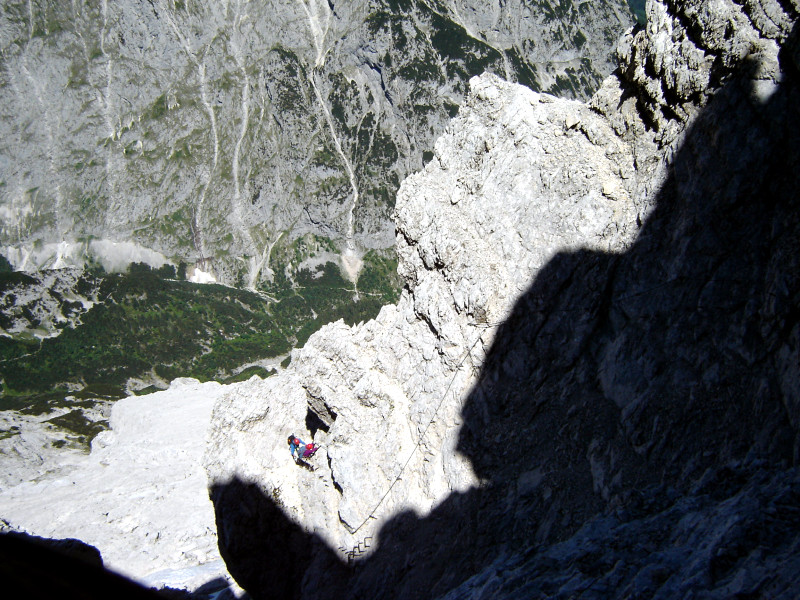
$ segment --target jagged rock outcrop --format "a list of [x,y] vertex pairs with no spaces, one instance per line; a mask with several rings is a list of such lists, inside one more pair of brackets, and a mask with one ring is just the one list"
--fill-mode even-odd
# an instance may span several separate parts
[[610,47],[633,19],[624,0],[606,0],[591,4],[549,0],[535,3],[416,0],[364,0],[342,3],[313,0],[268,3],[165,0],[88,3],[30,2],[9,2],[0,17],[0,47],[3,51],[0,120],[0,248],[16,268],[35,269],[65,262],[78,267],[87,257],[108,262],[126,253],[111,242],[126,243],[153,266],[183,260],[214,271],[220,281],[252,286],[309,256],[296,257],[292,243],[305,234],[319,236],[339,254],[347,253],[352,262],[367,249],[391,246],[394,232],[390,217],[399,181],[418,168],[465,95],[467,79],[486,70],[568,97],[586,97],[611,70]]
[[[434,160],[402,184],[396,206],[397,245],[406,286],[399,305],[384,308],[376,320],[353,328],[333,323],[312,337],[283,374],[224,396],[215,408],[206,460],[219,529],[220,549],[233,576],[257,598],[278,596],[424,598],[704,596],[721,598],[743,593],[790,598],[798,582],[800,459],[800,352],[797,171],[800,163],[797,5],[765,2],[649,2],[647,28],[622,39],[620,69],[587,105],[540,95],[488,75],[472,80],[470,97],[437,143]],[[291,464],[285,439],[292,432],[324,444],[311,471]],[[782,25],[771,30],[760,16],[767,14]]]
[[790,34],[796,18],[797,6],[770,0],[739,3],[728,0],[713,2],[655,2],[648,5],[646,30],[626,33],[618,45],[621,77],[635,93],[645,121],[659,132],[659,139],[664,143],[674,142],[676,136],[725,80],[748,61],[754,94],[762,101],[767,100],[781,80],[778,50]]
[[61,269],[31,274],[21,273],[9,276],[0,290],[0,333],[10,336],[24,334],[32,336],[47,337],[55,334],[66,326],[75,324],[79,319],[97,300],[99,281],[90,275],[76,269]]
[[[404,181],[397,202],[398,244],[402,273],[410,288],[397,306],[385,307],[377,319],[352,329],[341,322],[327,326],[301,350],[294,353],[290,369],[280,377],[251,383],[251,392],[238,391],[217,407],[210,468],[213,479],[223,476],[238,454],[239,436],[258,445],[248,462],[236,465],[236,473],[247,478],[269,476],[286,507],[296,511],[335,546],[350,549],[375,528],[373,524],[352,535],[400,473],[403,481],[379,509],[383,516],[404,507],[428,511],[445,494],[477,483],[475,475],[455,451],[463,395],[472,387],[497,323],[505,319],[528,281],[559,249],[589,247],[597,250],[622,249],[633,240],[646,208],[633,201],[635,185],[631,155],[606,123],[583,104],[541,95],[488,75],[472,81],[473,94],[436,147],[436,158],[419,174]],[[313,478],[290,463],[285,437],[308,422],[315,424],[329,461]],[[541,174],[531,176],[530,164],[542,164]],[[246,402],[251,395],[264,399],[257,403]],[[311,506],[304,498],[317,498]]]

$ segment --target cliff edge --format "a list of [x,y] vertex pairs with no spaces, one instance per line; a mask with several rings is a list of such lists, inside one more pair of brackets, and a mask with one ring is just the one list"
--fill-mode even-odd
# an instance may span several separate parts
[[[291,367],[275,378],[245,383],[217,401],[206,456],[222,554],[233,577],[254,596],[427,598],[731,596],[745,594],[789,598],[798,584],[800,472],[800,353],[797,172],[800,165],[797,2],[702,2],[649,1],[647,27],[624,35],[618,50],[621,65],[588,104],[558,99],[485,75],[472,79],[469,97],[437,143],[433,160],[401,185],[395,210],[396,240],[405,288],[398,305],[385,307],[376,320],[353,327],[329,324],[292,355]],[[285,441],[290,432],[323,445],[306,469],[292,463]]]

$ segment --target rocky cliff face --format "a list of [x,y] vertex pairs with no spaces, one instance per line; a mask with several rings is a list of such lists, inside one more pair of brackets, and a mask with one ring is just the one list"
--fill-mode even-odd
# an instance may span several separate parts
[[[433,160],[400,187],[395,212],[400,271],[406,283],[402,298],[373,321],[351,328],[332,323],[315,335],[280,376],[246,384],[217,402],[206,459],[223,556],[236,579],[257,598],[281,596],[423,598],[581,597],[792,596],[798,582],[800,460],[800,355],[797,170],[800,165],[797,3],[720,2],[649,2],[647,28],[625,35],[619,46],[621,66],[587,105],[534,92],[488,75],[472,80],[470,97],[436,144]],[[324,445],[307,469],[292,465],[285,440],[289,432]]]
[[422,165],[435,139],[463,100],[468,78],[486,70],[568,97],[586,97],[612,68],[608,48],[633,19],[624,0],[588,3],[407,0],[369,0],[341,3],[307,0],[292,2],[203,2],[184,0],[140,0],[124,3],[51,2],[7,2],[0,16],[0,44],[3,48],[0,125],[0,244],[15,268],[33,269],[58,263],[80,264],[87,256],[114,261],[122,251],[110,242],[125,243],[159,267],[165,259],[195,262],[227,282],[251,286],[307,256],[296,256],[291,244],[303,234],[313,234],[346,258],[345,265],[353,274],[365,249],[391,246],[394,230],[390,217],[399,181]]

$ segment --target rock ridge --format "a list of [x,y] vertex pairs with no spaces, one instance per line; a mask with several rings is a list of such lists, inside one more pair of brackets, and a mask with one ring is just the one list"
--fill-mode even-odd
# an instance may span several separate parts
[[[486,75],[471,79],[469,97],[436,143],[433,160],[400,186],[395,209],[396,242],[405,289],[397,305],[384,307],[376,320],[351,327],[329,324],[293,353],[291,365],[277,377],[244,384],[217,401],[205,460],[219,527],[220,549],[232,575],[256,598],[295,594],[323,597],[447,598],[684,596],[695,593],[717,598],[756,593],[788,598],[798,582],[795,567],[800,525],[790,508],[798,495],[800,345],[797,211],[798,119],[797,5],[784,2],[714,2],[648,2],[646,28],[626,34],[620,43],[621,67],[587,104],[553,98]],[[284,441],[290,432],[323,443],[310,471],[291,464]],[[770,538],[741,523],[761,521]]]

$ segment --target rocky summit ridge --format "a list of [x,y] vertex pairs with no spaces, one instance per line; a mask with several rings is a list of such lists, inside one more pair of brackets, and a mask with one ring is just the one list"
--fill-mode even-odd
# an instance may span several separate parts
[[[488,74],[471,79],[469,97],[436,143],[433,160],[401,185],[395,208],[396,241],[405,288],[398,304],[384,307],[376,319],[353,327],[330,323],[292,354],[291,366],[275,377],[243,383],[216,402],[205,459],[217,521],[220,550],[231,574],[255,597],[474,598],[792,597],[800,584],[800,469],[800,274],[797,181],[800,66],[797,1],[654,0],[647,3],[647,25],[624,35],[617,50],[621,65],[587,104],[531,91]],[[323,445],[307,469],[293,464],[285,441],[290,432]]]

